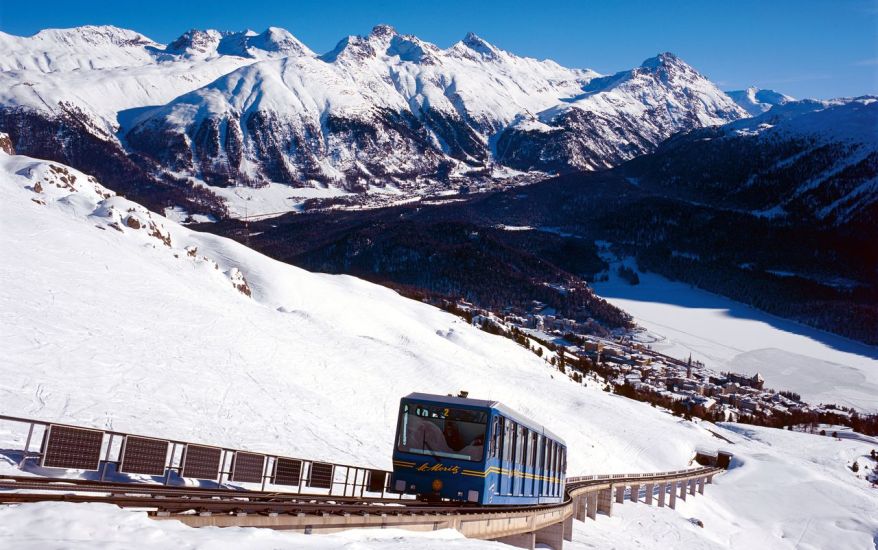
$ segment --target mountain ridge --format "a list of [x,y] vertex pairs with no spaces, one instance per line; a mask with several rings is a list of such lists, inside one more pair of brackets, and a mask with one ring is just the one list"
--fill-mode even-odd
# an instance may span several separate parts
[[[148,194],[137,197],[153,206],[195,208],[167,197],[167,182],[213,194],[215,189],[240,185],[259,188],[280,183],[292,189],[331,189],[362,196],[366,203],[530,182],[558,172],[607,168],[650,150],[673,133],[744,117],[745,113],[703,76],[673,55],[663,54],[632,71],[626,81],[591,94],[585,90],[600,74],[512,54],[471,33],[446,49],[379,24],[366,36],[348,36],[327,54],[317,55],[287,31],[272,27],[262,33],[190,30],[165,46],[136,33],[114,28],[79,29],[82,33],[116,38],[84,42],[72,51],[44,56],[48,60],[35,64],[27,52],[35,37],[0,40],[0,47],[14,54],[0,72],[0,126],[25,153],[85,168],[99,163],[69,145],[69,140],[99,140],[94,147],[140,168],[137,187]],[[26,135],[28,125],[52,127],[38,144]],[[97,175],[126,193],[131,187],[108,170]],[[68,121],[72,111],[80,122],[73,128]],[[565,136],[560,145],[552,143],[556,132]],[[82,127],[101,129],[84,137]],[[66,145],[52,135],[70,135]],[[77,28],[57,33],[76,36]]]

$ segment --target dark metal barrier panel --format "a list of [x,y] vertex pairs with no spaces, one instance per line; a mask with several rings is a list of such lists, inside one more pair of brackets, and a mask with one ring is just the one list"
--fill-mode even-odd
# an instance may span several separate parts
[[222,448],[199,445],[188,444],[185,448],[183,459],[183,463],[181,476],[200,479],[217,479],[220,473],[221,459],[223,451]]
[[41,466],[55,468],[90,470],[98,470],[100,466],[100,455],[103,443],[104,432],[98,430],[78,428],[58,425],[50,425],[45,433]]
[[278,485],[299,486],[302,472],[302,461],[285,458],[278,458],[275,462],[274,474],[271,482]]
[[236,451],[234,455],[230,480],[238,482],[262,483],[264,476],[266,458],[264,455],[240,451]]
[[[109,430],[102,430],[10,416],[0,415],[0,428],[10,428],[9,433],[21,438],[21,448],[10,449],[20,456],[18,467],[25,470],[37,465],[47,469],[58,468],[58,478],[80,475],[65,470],[81,470],[100,471],[101,481],[109,474],[119,481],[119,474],[153,476],[166,485],[178,485],[183,477],[212,481],[221,486],[227,482],[259,485],[265,491],[267,485],[296,486],[300,494],[308,487],[320,490],[316,493],[343,496],[364,496],[366,492],[385,496],[387,476],[390,472],[342,464],[335,464],[200,444],[167,438],[156,438]],[[38,450],[30,450],[33,441],[43,441]],[[393,494],[397,499],[404,496]]]
[[321,463],[316,462],[311,464],[311,471],[308,484],[309,487],[331,489],[333,484],[333,464]]
[[370,470],[369,473],[368,492],[379,493],[384,491],[386,484],[387,476],[387,472],[380,470]]
[[156,476],[164,476],[168,459],[169,441],[129,435],[124,438],[121,454],[120,472]]

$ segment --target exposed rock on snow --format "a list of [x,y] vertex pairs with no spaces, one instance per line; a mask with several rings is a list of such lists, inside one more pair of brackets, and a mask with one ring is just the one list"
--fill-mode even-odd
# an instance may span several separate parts
[[10,155],[14,155],[15,151],[10,137],[7,133],[0,132],[0,151],[4,152]]

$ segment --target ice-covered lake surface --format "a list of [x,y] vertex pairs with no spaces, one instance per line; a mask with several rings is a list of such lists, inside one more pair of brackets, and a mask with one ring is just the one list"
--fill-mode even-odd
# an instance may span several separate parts
[[657,351],[683,359],[690,356],[717,370],[754,374],[758,372],[766,379],[766,387],[796,391],[809,403],[833,403],[873,412],[878,410],[878,347],[870,346],[771,315],[746,305],[652,273],[639,273],[640,285],[631,285],[617,276],[612,268],[609,281],[593,284],[597,293],[634,316],[638,324],[649,331],[640,337]]

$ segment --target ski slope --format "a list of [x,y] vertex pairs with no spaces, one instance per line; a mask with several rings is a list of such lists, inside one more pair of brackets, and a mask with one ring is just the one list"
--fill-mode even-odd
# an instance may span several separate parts
[[[314,274],[274,261],[225,238],[195,232],[114,194],[86,175],[54,163],[0,153],[0,258],[0,328],[0,413],[389,469],[398,398],[412,391],[447,393],[465,389],[474,397],[500,400],[563,436],[570,450],[569,474],[666,470],[687,466],[696,447],[734,451],[737,467],[708,490],[708,497],[691,500],[675,512],[628,505],[617,508],[618,516],[577,526],[575,549],[592,543],[591,536],[620,548],[667,546],[672,541],[698,548],[794,548],[865,548],[878,532],[878,494],[844,467],[852,458],[869,453],[866,443],[734,426],[719,427],[683,421],[651,407],[572,382],[541,359],[508,340],[481,332],[458,318],[380,287],[351,277]],[[172,523],[150,523],[142,516],[91,505],[42,504],[0,509],[0,545],[21,548],[77,548],[99,542],[108,549],[128,546],[210,548],[336,547],[341,548],[497,548],[493,543],[462,540],[452,533],[387,535],[366,532],[308,539],[286,533],[243,530],[191,530]],[[15,445],[18,435],[0,431],[0,448]],[[702,518],[705,529],[693,527],[687,517]],[[715,438],[707,428],[722,434],[735,444]],[[0,470],[11,469],[0,453]]]

